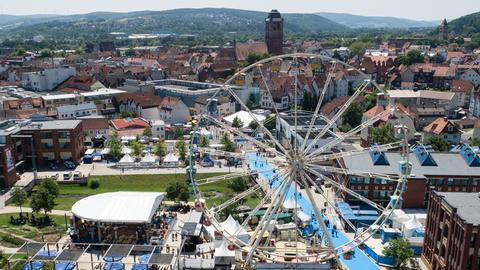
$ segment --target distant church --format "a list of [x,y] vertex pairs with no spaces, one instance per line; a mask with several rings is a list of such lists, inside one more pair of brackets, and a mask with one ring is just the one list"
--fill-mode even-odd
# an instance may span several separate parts
[[283,41],[284,37],[283,30],[283,18],[278,10],[274,9],[268,15],[266,19],[266,23],[265,40],[268,49],[268,53],[274,55],[281,55],[283,52]]
[[439,28],[439,39],[442,40],[449,40],[448,25],[447,21],[448,20],[444,19],[441,24]]

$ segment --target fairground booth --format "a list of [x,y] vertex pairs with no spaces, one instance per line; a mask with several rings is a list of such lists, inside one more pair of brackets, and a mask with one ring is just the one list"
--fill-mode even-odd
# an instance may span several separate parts
[[169,222],[165,220],[165,215],[161,215],[159,208],[164,197],[164,193],[152,192],[111,192],[90,196],[80,200],[73,205],[72,210],[73,228],[69,231],[73,242],[88,243],[109,243],[136,244],[147,243],[152,236],[161,236],[166,233]]

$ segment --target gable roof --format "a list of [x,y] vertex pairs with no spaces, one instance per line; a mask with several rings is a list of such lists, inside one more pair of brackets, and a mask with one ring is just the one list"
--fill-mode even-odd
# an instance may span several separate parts
[[425,127],[424,127],[423,131],[427,133],[432,133],[438,135],[442,134],[447,132],[447,127],[451,125],[454,129],[453,132],[460,132],[460,131],[453,122],[452,122],[446,118],[442,117],[439,117],[431,123]]
[[140,118],[126,118],[122,119],[115,119],[111,120],[111,123],[115,129],[119,130],[123,129],[140,128],[145,128],[150,126],[148,122]]

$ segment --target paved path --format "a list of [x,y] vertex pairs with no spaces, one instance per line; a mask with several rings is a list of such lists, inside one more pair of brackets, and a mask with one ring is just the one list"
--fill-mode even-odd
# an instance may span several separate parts
[[[345,260],[343,256],[339,258],[341,262],[346,268],[354,270],[356,269],[369,270],[377,270],[381,269],[378,265],[369,258],[363,251],[358,248],[355,248],[355,254],[351,260]],[[256,153],[248,153],[246,156],[249,162],[251,168],[253,168],[259,171],[273,169],[270,164],[265,162],[265,160],[261,157],[256,156]],[[306,196],[297,196],[297,202],[305,213],[310,214],[314,213],[312,203],[308,200]],[[349,242],[351,240],[341,230],[337,230],[338,234],[331,238],[336,248],[337,247]],[[291,185],[287,193],[287,198],[295,198],[295,187]],[[273,171],[269,171],[261,173],[264,179],[271,179],[274,175]],[[312,220],[312,225],[321,235],[322,233],[318,223],[316,220]],[[271,183],[274,188],[278,187],[282,182],[278,180]],[[329,229],[329,233],[331,232],[333,225],[337,220],[330,220]],[[329,218],[328,216],[323,218]],[[341,228],[338,225],[337,228]]]
[[[0,208],[0,214],[18,213],[20,212],[20,208],[16,206],[5,206],[4,208]],[[72,215],[70,211],[60,210],[53,210],[48,214],[56,215],[60,215],[62,216],[66,214],[67,216],[71,216]],[[22,207],[22,211],[25,212],[33,212],[31,208],[27,207]]]

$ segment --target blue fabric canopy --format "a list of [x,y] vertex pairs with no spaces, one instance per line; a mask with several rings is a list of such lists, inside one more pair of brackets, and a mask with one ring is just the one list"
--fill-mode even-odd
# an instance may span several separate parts
[[44,262],[40,261],[33,261],[31,262],[27,262],[22,268],[22,270],[41,270],[43,268],[44,264]]
[[60,262],[56,262],[55,266],[55,270],[73,270],[75,268],[76,264],[74,262],[68,261],[62,261]]

